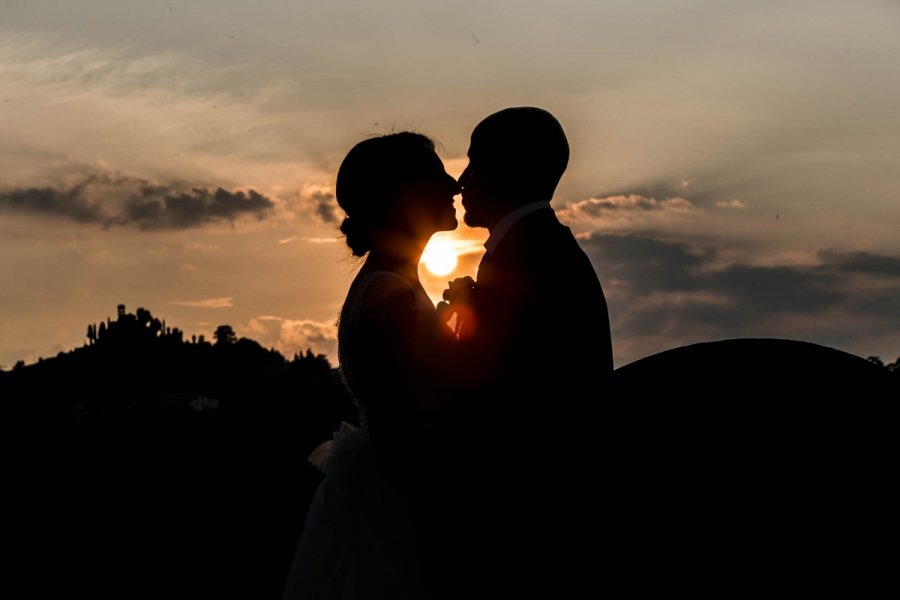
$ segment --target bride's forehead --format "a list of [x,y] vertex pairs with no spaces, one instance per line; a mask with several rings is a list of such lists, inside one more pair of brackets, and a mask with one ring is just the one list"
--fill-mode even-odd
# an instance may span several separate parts
[[444,171],[444,166],[439,156],[432,150],[423,147],[422,152],[418,152],[408,157],[406,164],[408,170],[414,172],[425,172]]

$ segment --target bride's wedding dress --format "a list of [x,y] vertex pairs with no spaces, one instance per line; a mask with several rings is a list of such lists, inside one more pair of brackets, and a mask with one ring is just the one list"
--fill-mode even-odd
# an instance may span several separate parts
[[454,346],[448,328],[438,322],[434,306],[422,287],[388,270],[360,272],[351,286],[341,312],[338,331],[340,367],[347,384],[359,401],[359,428],[343,423],[331,442],[322,445],[309,458],[327,474],[312,501],[285,591],[285,600],[324,598],[421,598],[426,596],[417,549],[412,486],[424,465],[417,462],[423,455],[420,445],[428,442],[435,417],[435,374],[446,365]]

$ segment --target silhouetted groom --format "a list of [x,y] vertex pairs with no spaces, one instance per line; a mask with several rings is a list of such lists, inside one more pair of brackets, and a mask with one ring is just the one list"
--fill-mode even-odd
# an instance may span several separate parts
[[468,153],[469,163],[459,180],[467,225],[487,228],[490,233],[470,301],[470,310],[460,330],[466,402],[460,420],[463,435],[475,450],[468,458],[473,481],[459,483],[473,495],[461,500],[463,521],[457,530],[463,538],[464,561],[471,561],[473,575],[507,597],[512,591],[558,593],[584,584],[577,581],[596,567],[583,551],[587,531],[596,531],[596,443],[593,424],[613,367],[607,304],[595,270],[570,230],[559,222],[550,202],[569,159],[569,146],[561,125],[548,111],[531,107],[516,107],[491,114],[474,128]]

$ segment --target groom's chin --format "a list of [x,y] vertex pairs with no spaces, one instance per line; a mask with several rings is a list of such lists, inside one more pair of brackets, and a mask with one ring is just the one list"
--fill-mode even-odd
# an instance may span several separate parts
[[476,217],[472,215],[471,211],[466,211],[463,216],[463,220],[466,225],[470,227],[480,227],[482,226]]

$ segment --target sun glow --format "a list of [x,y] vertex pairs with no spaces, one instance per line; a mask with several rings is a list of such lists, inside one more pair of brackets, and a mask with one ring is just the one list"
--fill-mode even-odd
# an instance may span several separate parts
[[457,252],[453,245],[447,240],[433,239],[428,244],[422,256],[422,262],[431,273],[439,276],[448,275],[456,268],[458,260],[457,256]]

